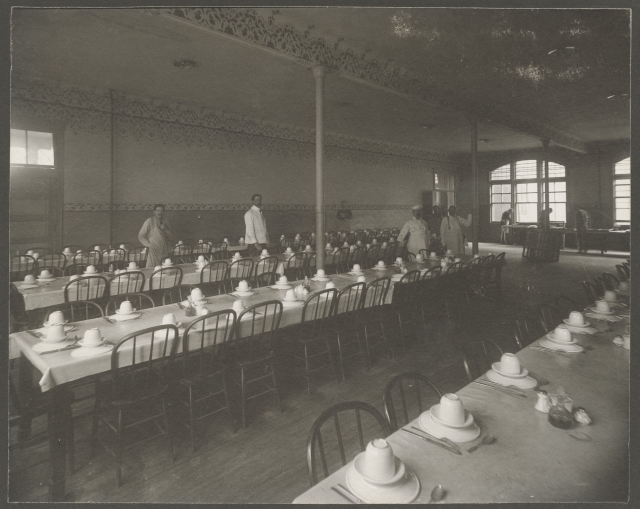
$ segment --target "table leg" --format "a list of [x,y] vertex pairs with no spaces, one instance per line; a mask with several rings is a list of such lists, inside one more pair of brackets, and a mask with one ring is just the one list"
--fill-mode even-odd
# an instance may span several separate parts
[[[31,398],[33,387],[32,373],[33,367],[29,360],[21,353],[19,358],[18,385],[18,395],[20,404],[22,407],[28,403]],[[31,436],[31,418],[26,415],[21,415],[19,426],[19,439],[21,442],[27,439]]]
[[54,388],[51,394],[52,400],[49,408],[48,421],[49,443],[49,459],[51,472],[51,476],[49,482],[49,491],[50,501],[54,502],[64,500],[66,475],[67,442],[68,426],[73,425],[69,421],[69,417],[71,413],[70,405],[70,401],[62,388]]

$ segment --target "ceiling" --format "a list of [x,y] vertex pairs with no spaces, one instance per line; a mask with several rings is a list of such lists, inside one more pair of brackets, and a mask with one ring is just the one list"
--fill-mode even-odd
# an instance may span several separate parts
[[[561,133],[587,149],[589,143],[630,139],[630,48],[629,15],[627,10],[542,10],[335,8],[256,9],[254,13],[275,27],[282,27],[336,48],[351,50],[361,61],[381,64],[410,79],[415,93],[409,95],[334,72],[325,79],[325,129],[342,134],[454,154],[469,153],[470,147],[468,114],[479,118],[480,151],[539,148],[541,136],[561,145]],[[315,127],[315,84],[308,66],[276,51],[263,51],[264,46],[242,43],[239,38],[176,20],[174,16],[155,16],[141,9],[14,9],[12,21],[12,73],[16,77],[99,91],[114,90],[219,109],[264,120],[308,128]],[[197,62],[196,68],[177,68],[174,62],[187,59]]]

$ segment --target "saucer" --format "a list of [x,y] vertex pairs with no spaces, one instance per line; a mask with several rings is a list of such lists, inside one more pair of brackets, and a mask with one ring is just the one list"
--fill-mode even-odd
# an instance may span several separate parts
[[143,313],[137,312],[136,313],[132,313],[127,315],[123,315],[117,314],[109,316],[110,319],[116,321],[125,321],[134,319],[139,317]]
[[438,438],[447,438],[458,443],[463,443],[470,442],[476,439],[481,433],[480,427],[474,422],[469,426],[465,428],[454,428],[447,426],[440,425],[433,420],[432,415],[429,410],[421,414],[418,421],[421,428],[428,433]]
[[615,312],[611,310],[607,312],[602,311],[598,311],[595,307],[591,306],[590,308],[589,306],[589,310],[596,314],[604,315],[606,316],[615,314]]
[[394,457],[395,467],[395,474],[390,479],[383,481],[377,481],[366,476],[363,472],[363,465],[366,455],[366,451],[359,453],[354,460],[353,465],[358,474],[366,481],[372,484],[381,485],[385,485],[392,484],[400,480],[405,475],[405,466],[401,460],[397,457]]
[[23,290],[33,289],[36,288],[40,288],[40,285],[33,283],[34,284],[28,283],[24,284],[24,282],[22,285],[18,287],[18,289]]
[[590,322],[585,321],[583,325],[574,324],[569,321],[569,319],[563,319],[564,323],[573,327],[580,328],[586,328],[590,326]]
[[121,316],[127,316],[132,314],[136,312],[136,308],[132,308],[132,309],[131,313],[124,313],[119,310],[121,309],[118,309],[114,312],[117,314]]
[[346,475],[346,482],[347,486],[358,498],[367,503],[403,504],[407,504],[415,500],[418,496],[420,492],[420,483],[416,475],[411,470],[405,469],[405,476],[401,477],[406,480],[398,482],[392,485],[376,485],[365,480],[358,472],[353,463],[348,469]]
[[518,374],[508,374],[502,371],[501,370],[501,363],[499,362],[495,362],[493,363],[492,364],[492,369],[497,373],[505,377],[510,378],[523,378],[527,376],[528,374],[528,370],[524,368],[521,368],[521,372]]
[[78,340],[78,342],[77,342],[81,347],[86,348],[94,348],[98,347],[103,346],[106,340],[103,336],[99,342],[100,343],[88,345],[90,344],[84,344],[83,339]]
[[463,424],[459,425],[448,424],[443,421],[440,417],[440,405],[439,403],[431,407],[429,411],[434,422],[442,426],[454,428],[464,428],[470,426],[474,421],[473,415],[467,410],[464,410],[465,420]]
[[311,278],[314,281],[318,281],[322,282],[329,281],[329,278],[326,277],[322,278],[317,277],[313,276],[315,277]]
[[279,285],[277,284],[270,287],[271,288],[275,290],[284,290],[291,289],[292,287],[292,286],[288,284],[284,285]]
[[618,346],[623,346],[624,342],[622,338],[618,336],[617,336],[613,339],[613,343]]
[[365,275],[365,273],[361,271],[357,272],[354,272],[352,271],[347,274],[357,276]]
[[[208,303],[208,299],[206,298],[202,298],[204,299],[197,300],[193,300],[190,302],[194,305],[203,305]],[[184,306],[188,306],[189,304],[189,300],[185,301],[184,300],[183,304]],[[187,303],[185,305],[184,301],[185,302]]]
[[556,340],[554,336],[553,332],[548,332],[545,337],[550,340],[560,345],[567,345],[576,344],[577,340],[576,339],[572,337],[570,341],[564,341]]
[[[53,324],[51,324],[47,322],[45,322],[44,324],[43,322],[43,327],[48,327]],[[65,325],[69,322],[68,320],[64,320],[63,325]],[[65,329],[66,330],[68,330],[66,326]]]
[[232,293],[234,295],[236,295],[240,297],[247,297],[252,295],[256,292],[251,291],[243,292],[237,291]]
[[95,356],[110,352],[113,348],[113,345],[109,344],[98,347],[94,347],[88,348],[89,347],[79,348],[71,351],[71,357],[88,357]]
[[377,270],[386,270],[387,268],[386,264],[385,266],[380,266],[376,265],[372,267],[372,269]]
[[579,345],[560,345],[556,342],[549,341],[545,338],[541,338],[539,342],[540,346],[544,347],[549,349],[562,351],[570,353],[579,353],[583,351],[583,348]]
[[42,342],[35,344],[32,348],[34,352],[41,353],[49,351],[61,349],[74,344],[75,340],[74,339],[66,340],[54,343]]
[[237,287],[235,288],[236,292],[242,293],[246,293],[251,291],[251,287],[248,287],[247,290],[240,290],[240,287]]
[[506,386],[512,385],[520,389],[531,389],[537,387],[537,381],[533,378],[529,376],[522,378],[515,379],[504,376],[490,369],[486,374],[488,379],[493,382],[499,385]]

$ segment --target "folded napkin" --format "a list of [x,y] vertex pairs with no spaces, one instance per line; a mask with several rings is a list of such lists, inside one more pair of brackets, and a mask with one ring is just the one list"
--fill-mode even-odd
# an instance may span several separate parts
[[592,327],[575,327],[570,325],[564,324],[562,324],[557,327],[561,328],[565,328],[574,333],[581,333],[585,334],[594,335],[598,333],[597,329],[596,329]]
[[594,313],[586,313],[586,317],[587,316],[594,319],[608,321],[613,322],[617,322],[622,320],[621,318],[614,315],[605,315]]

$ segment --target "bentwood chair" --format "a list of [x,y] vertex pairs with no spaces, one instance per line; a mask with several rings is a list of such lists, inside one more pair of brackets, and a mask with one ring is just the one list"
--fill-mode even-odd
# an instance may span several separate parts
[[331,366],[336,382],[340,382],[334,354],[336,348],[335,333],[331,326],[331,319],[335,312],[337,303],[338,291],[333,287],[310,295],[305,302],[302,313],[301,323],[291,332],[299,339],[290,347],[283,349],[294,362],[304,366],[304,377],[306,382],[308,395],[311,395],[310,382],[310,375],[312,371],[316,371]]
[[269,256],[259,259],[255,264],[255,268],[253,278],[254,285],[257,287],[271,285],[275,284],[276,278],[276,272],[279,261],[277,256]]
[[381,259],[380,254],[380,244],[372,244],[367,250],[365,254],[364,260],[364,268],[371,268],[376,265],[379,260]]
[[174,264],[184,264],[189,263],[193,261],[192,249],[193,249],[191,245],[181,244],[177,245],[172,249],[170,257]]
[[109,295],[114,296],[132,293],[139,293],[143,291],[145,287],[145,276],[143,272],[139,271],[129,271],[127,272],[114,275],[108,282],[109,291]]
[[342,379],[345,380],[344,365],[344,360],[356,356],[363,356],[365,368],[368,369],[368,364],[363,341],[360,339],[358,318],[364,304],[364,297],[366,289],[366,282],[357,282],[347,286],[340,291],[337,298],[336,311],[333,318],[333,325],[336,335],[338,347],[339,359],[339,364],[342,371]]
[[22,281],[28,274],[34,275],[37,268],[37,264],[36,259],[28,255],[23,255],[19,256],[13,256],[10,260],[10,281],[15,282]]
[[127,252],[127,262],[135,261],[140,268],[146,268],[147,259],[148,255],[148,249],[142,246],[133,248]]
[[625,269],[629,268],[619,264],[617,265],[616,266],[616,270],[618,274],[618,279],[621,281],[628,281],[629,276],[629,272]]
[[513,323],[514,338],[519,351],[526,346],[528,346],[532,341],[529,324],[526,317],[522,317],[515,319]]
[[68,322],[75,322],[103,317],[105,316],[105,312],[101,306],[94,301],[82,300],[78,300],[76,301],[70,301],[52,308],[48,309],[43,322],[48,323],[50,314],[55,311],[61,311]]
[[333,256],[333,263],[326,265],[326,274],[339,274],[348,272],[350,270],[349,265],[349,257],[350,251],[348,247],[339,248]]
[[30,247],[23,253],[28,254],[30,250],[33,254],[38,254],[38,257],[41,257],[52,252],[51,249],[43,247]]
[[[241,396],[242,427],[246,429],[246,401],[273,392],[278,409],[282,410],[278,390],[275,366],[275,353],[277,334],[282,316],[283,306],[281,301],[273,300],[260,303],[246,308],[238,317],[235,328],[234,341],[231,348],[227,349],[229,363],[238,379],[230,379],[240,388]],[[257,392],[252,392],[252,387],[258,387]]]
[[65,302],[78,301],[83,301],[88,300],[103,303],[104,298],[107,293],[108,283],[105,277],[97,275],[81,276],[77,279],[71,280],[64,286],[64,298]]
[[602,276],[604,284],[606,290],[612,291],[616,289],[621,281],[619,279],[609,272],[603,272]]
[[304,278],[304,269],[306,265],[307,257],[308,256],[306,252],[301,252],[293,254],[285,260],[284,265],[284,275],[291,281],[296,281]]
[[156,270],[149,276],[148,283],[148,288],[147,292],[157,305],[159,305],[161,301],[165,299],[165,295],[167,290],[181,286],[183,275],[183,271],[181,267],[175,266],[161,266],[161,268]]
[[597,291],[598,298],[604,297],[604,293],[606,289],[604,278],[601,276],[596,276],[594,277],[593,278],[593,284]]
[[563,294],[558,295],[553,303],[561,312],[564,318],[568,317],[571,311],[577,311],[581,308],[576,301]]
[[538,315],[541,325],[545,334],[554,329],[562,320],[565,316],[561,309],[554,304],[550,303],[545,303],[538,305]]
[[363,268],[365,267],[365,263],[366,259],[365,257],[367,248],[364,246],[356,246],[356,248],[350,253],[349,258],[348,265],[349,263],[349,268],[352,268],[354,264],[359,264]]
[[235,288],[241,280],[245,280],[250,281],[253,274],[254,262],[252,258],[240,258],[240,259],[232,261],[229,266],[227,277],[231,288]]
[[412,326],[416,339],[419,339],[418,325],[416,315],[420,313],[420,308],[418,304],[418,297],[420,288],[417,283],[421,278],[420,269],[406,272],[398,282],[394,284],[394,294],[391,307],[398,321],[400,330],[399,336],[401,344],[402,351],[406,351],[405,338],[405,333],[408,332],[408,327]]
[[102,252],[97,250],[91,250],[89,251],[84,251],[77,253],[73,258],[72,265],[78,265],[86,267],[86,266],[93,265],[98,271],[102,269]]
[[205,260],[208,260],[211,252],[211,245],[207,243],[204,242],[195,244],[192,247],[192,261],[194,261],[201,255],[205,257]]
[[200,274],[200,285],[199,285],[205,296],[220,295],[225,292],[223,282],[227,279],[229,263],[225,260],[218,260],[209,262],[205,265]]
[[588,304],[594,305],[595,301],[599,299],[598,290],[596,286],[590,281],[582,281],[582,285],[587,299]]
[[228,260],[230,256],[229,251],[227,251],[227,242],[218,242],[216,243],[212,243],[211,246],[209,258],[211,261],[216,260]]
[[[329,476],[331,472],[339,469],[350,461],[359,453],[365,450],[367,444],[371,439],[385,437],[390,434],[389,425],[377,409],[365,402],[349,401],[336,404],[323,411],[313,424],[307,445],[307,464],[309,476],[310,486],[314,486],[319,482],[317,461],[319,456],[322,472],[325,478]],[[357,435],[357,441],[345,441],[344,438]],[[335,444],[332,449],[327,448],[329,444]]]
[[62,253],[54,253],[52,254],[46,254],[39,257],[37,261],[37,265],[39,269],[46,267],[55,267],[63,271],[67,261],[66,256]]
[[120,306],[122,302],[127,300],[130,301],[134,309],[138,311],[155,307],[154,301],[147,294],[138,292],[134,292],[130,293],[124,293],[116,295],[111,295],[105,307],[105,311],[106,315],[113,315]]
[[[388,382],[384,390],[383,401],[385,415],[391,432],[395,432],[401,426],[408,423],[423,412],[423,410],[430,407],[423,404],[428,397],[432,404],[439,402],[442,393],[435,383],[431,381],[428,377],[418,372],[408,372],[396,375]],[[398,425],[398,419],[394,402],[394,395],[400,398],[402,408],[403,424]],[[410,417],[407,397],[408,393],[413,393],[415,403],[410,407],[413,411],[417,406],[417,411],[412,412]]]
[[467,343],[463,348],[463,363],[469,382],[473,382],[477,378],[490,369],[493,362],[500,361],[503,351],[497,344],[489,340],[480,340]]
[[374,280],[368,283],[365,291],[363,308],[359,316],[360,325],[364,327],[364,340],[367,363],[367,367],[371,368],[371,349],[379,347],[386,350],[390,360],[394,359],[394,353],[386,338],[384,323],[384,309],[386,297],[390,287],[391,279],[388,277],[382,277]]
[[178,328],[173,325],[159,325],[134,332],[120,339],[115,345],[111,354],[110,379],[103,381],[100,376],[96,379],[92,434],[92,451],[97,441],[105,443],[98,435],[100,423],[105,424],[104,429],[115,436],[115,447],[106,447],[116,458],[116,476],[117,486],[121,486],[122,456],[125,448],[124,444],[125,434],[139,438],[139,433],[132,433],[133,429],[150,422],[155,423],[159,432],[153,435],[126,447],[126,449],[160,436],[167,436],[170,456],[172,463],[174,458],[165,401],[169,386],[168,377],[172,371],[180,338]]
[[196,451],[196,421],[225,410],[231,426],[231,431],[235,434],[235,426],[230,406],[227,385],[227,365],[224,358],[225,348],[234,330],[236,319],[236,312],[229,309],[210,313],[195,319],[187,327],[182,337],[183,350],[181,358],[182,372],[178,386],[177,398],[179,405],[188,411],[188,419],[178,420],[190,429],[192,452]]

